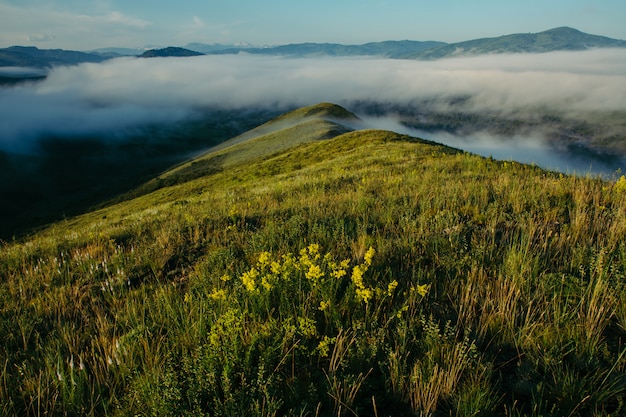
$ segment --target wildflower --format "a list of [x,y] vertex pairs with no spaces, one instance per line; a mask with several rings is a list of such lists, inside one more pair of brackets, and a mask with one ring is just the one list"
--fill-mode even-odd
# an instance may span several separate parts
[[311,280],[315,282],[316,281],[320,278],[324,276],[324,274],[321,269],[318,265],[312,264],[309,268],[305,275],[307,279]]
[[230,275],[226,274],[225,274],[220,277],[220,279],[221,281],[226,282],[230,280],[231,279]]
[[267,275],[264,275],[261,280],[261,284],[266,291],[270,291],[272,288],[272,284],[269,282],[268,277]]
[[226,293],[224,289],[215,289],[209,294],[209,298],[219,301],[221,300],[225,300],[226,298]]
[[259,275],[258,271],[254,268],[253,268],[249,271],[244,273],[241,278],[242,282],[245,287],[249,292],[253,292],[257,289],[255,280],[258,276]]
[[626,192],[626,178],[623,174],[615,183],[614,186],[614,190],[618,193]]
[[358,265],[353,268],[353,270],[351,280],[357,288],[364,288],[363,277],[363,273],[364,273],[366,269],[364,266]]
[[346,275],[347,273],[346,271],[350,262],[349,259],[345,259],[338,265],[333,265],[331,275],[336,278],[339,279]]
[[396,314],[396,316],[399,320],[402,316],[402,313],[408,310],[408,305],[404,305]]
[[276,275],[280,274],[281,270],[281,266],[279,262],[275,261],[274,260],[271,264],[271,270],[272,274]]
[[419,285],[416,287],[411,286],[411,291],[416,291],[420,296],[425,297],[428,292],[430,288],[430,284],[425,284],[423,285]]
[[394,280],[388,284],[387,293],[388,296],[391,296],[398,285],[398,281]]
[[366,305],[373,296],[373,293],[371,289],[367,288],[357,288],[356,291],[357,296],[358,296]]
[[324,336],[322,340],[321,339],[316,349],[319,353],[321,357],[327,357],[329,353],[330,347],[330,345],[334,343],[336,340],[336,338],[329,338],[328,336]]
[[320,258],[319,249],[319,244],[310,244],[307,248],[303,248],[300,252],[300,261],[301,265],[305,266],[309,266]]
[[330,306],[330,301],[326,301],[322,300],[320,303],[320,306],[317,308],[321,311],[324,311],[328,309]]
[[261,269],[270,265],[271,257],[271,253],[267,252],[262,252],[259,256],[258,263],[258,265]]
[[364,260],[366,265],[369,266],[372,264],[372,261],[375,254],[375,249],[372,247],[370,247],[364,256]]
[[305,337],[310,337],[308,338],[314,337],[317,333],[316,327],[316,323],[314,320],[307,317],[298,317],[298,330],[301,335]]
[[320,258],[319,251],[319,244],[310,244],[307,249],[310,256],[313,257],[314,260],[318,260]]

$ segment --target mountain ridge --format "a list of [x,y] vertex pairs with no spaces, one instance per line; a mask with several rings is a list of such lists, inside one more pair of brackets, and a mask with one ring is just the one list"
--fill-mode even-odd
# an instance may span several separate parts
[[161,188],[176,185],[203,177],[237,165],[246,164],[256,160],[264,160],[289,149],[315,141],[330,139],[355,130],[352,126],[361,120],[355,115],[341,106],[330,103],[319,103],[319,104],[303,107],[283,114],[259,126],[223,142],[196,156],[190,160],[182,163],[120,197],[117,201],[123,201],[147,194]]
[[569,27],[559,27],[536,33],[522,33],[477,39],[454,43],[424,51],[414,55],[409,55],[404,58],[419,59],[437,59],[454,56],[506,53],[542,53],[556,51],[576,51],[597,48],[605,48],[609,47],[626,48],[626,41],[614,39],[602,36],[588,34]]
[[[155,48],[142,52],[136,49],[136,56],[195,56],[199,54],[220,55],[245,53],[250,54],[300,57],[315,56],[375,56],[396,59],[432,60],[455,56],[504,53],[538,53],[567,50],[572,51],[596,48],[626,48],[626,41],[598,35],[588,34],[573,28],[564,26],[536,33],[521,33],[476,39],[453,43],[434,41],[392,40],[354,45],[347,45],[335,43],[297,43],[273,46],[254,47],[248,44],[236,45],[189,43],[183,47],[170,46],[165,48]],[[45,50],[30,46],[13,46],[8,48],[0,49],[0,67],[12,66],[48,68],[60,65],[73,65],[85,62],[100,62],[120,56],[128,56],[134,50],[127,48],[104,48],[87,52],[71,51],[59,49]]]

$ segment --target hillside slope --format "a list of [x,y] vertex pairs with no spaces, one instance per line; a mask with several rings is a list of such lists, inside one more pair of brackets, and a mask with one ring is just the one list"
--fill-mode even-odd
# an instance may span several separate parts
[[[221,416],[320,415],[347,416],[486,415],[614,416],[626,412],[626,222],[626,179],[606,181],[561,175],[530,166],[484,158],[408,136],[380,130],[348,131],[323,140],[301,141],[298,130],[323,132],[337,128],[322,119],[308,120],[307,114],[342,110],[328,105],[303,109],[283,119],[302,121],[288,127],[266,126],[244,140],[200,157],[202,161],[221,156],[220,168],[58,224],[23,241],[0,246],[0,359],[3,369],[0,391],[0,415],[217,415]],[[260,150],[256,157],[246,151],[248,145]]]
[[306,107],[289,112],[243,134],[218,144],[205,153],[162,174],[120,198],[126,199],[148,193],[163,187],[181,183],[211,174],[232,166],[248,163],[255,160],[262,160],[293,147],[313,141],[328,139],[352,130],[349,126],[358,122],[357,116],[339,106],[328,103],[322,103],[317,105]]
[[103,56],[82,52],[57,49],[49,50],[32,47],[14,46],[0,49],[0,67],[23,67],[46,68],[62,65],[74,65],[87,62],[94,63],[98,63],[107,59]]
[[454,56],[507,53],[540,53],[556,51],[577,51],[598,48],[626,48],[626,41],[614,39],[602,36],[588,34],[569,27],[560,27],[537,33],[510,34],[498,37],[478,39],[444,45],[404,56],[405,58],[420,59],[437,59]]

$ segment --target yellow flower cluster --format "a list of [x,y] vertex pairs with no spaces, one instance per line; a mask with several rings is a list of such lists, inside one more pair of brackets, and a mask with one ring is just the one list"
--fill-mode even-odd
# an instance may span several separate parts
[[319,343],[317,347],[317,351],[318,351],[321,357],[327,357],[329,353],[331,345],[336,342],[336,337],[331,338],[325,335]]
[[[350,263],[350,259],[345,259],[339,262],[335,261],[329,252],[321,256],[319,244],[311,244],[301,250],[297,257],[292,254],[287,254],[278,259],[274,258],[270,252],[261,252],[254,267],[241,275],[241,283],[247,292],[259,294],[271,291],[275,288],[280,288],[280,282],[288,282],[301,277],[306,285],[300,288],[304,291],[311,291],[317,294],[311,300],[319,304],[317,308],[321,311],[327,311],[331,306],[331,302],[326,293],[335,285],[335,281],[347,276]],[[375,298],[392,297],[399,283],[394,279],[385,287],[379,288],[366,285],[364,277],[366,273],[371,266],[376,252],[372,246],[363,255],[363,262],[354,266],[350,276],[350,280],[354,287],[354,292],[358,301],[368,304]],[[421,293],[428,290],[420,286],[417,291]],[[224,276],[221,280],[226,281],[229,276]]]
[[394,280],[388,284],[387,291],[387,295],[392,297],[393,293],[398,285],[398,281]]
[[430,288],[430,284],[422,284],[424,285],[419,285],[415,287],[416,286],[411,286],[410,290],[413,292],[414,291],[418,293],[418,295],[422,296],[423,298],[427,294]]
[[351,279],[356,288],[357,297],[361,299],[366,304],[370,301],[374,294],[371,288],[366,287],[363,280],[363,275],[368,269],[371,265],[375,252],[374,248],[370,247],[366,253],[364,257],[364,261],[361,265],[356,265],[353,269]]
[[349,258],[344,260],[337,264],[332,258],[332,254],[328,253],[324,256],[324,260],[329,267],[331,271],[331,276],[337,279],[339,279],[347,275],[347,270],[350,262]]
[[210,298],[217,301],[222,300],[226,300],[226,293],[224,289],[214,289],[210,295],[209,293],[209,298]]
[[249,292],[253,292],[257,291],[256,279],[258,278],[259,274],[258,270],[255,268],[253,268],[248,271],[243,273],[241,277],[242,282],[244,286]]
[[620,193],[626,192],[626,178],[623,174],[615,183],[613,187],[614,187],[615,192]]

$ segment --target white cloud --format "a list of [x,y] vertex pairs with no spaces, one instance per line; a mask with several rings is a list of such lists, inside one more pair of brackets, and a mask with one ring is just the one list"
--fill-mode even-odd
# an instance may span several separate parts
[[14,145],[21,140],[33,140],[46,131],[60,134],[113,132],[155,121],[178,120],[200,108],[279,107],[294,107],[326,101],[349,105],[354,100],[367,100],[401,104],[430,99],[433,107],[450,105],[441,98],[468,97],[457,110],[497,113],[538,112],[549,109],[573,113],[592,111],[623,111],[626,107],[626,50],[594,50],[594,51],[511,56],[488,56],[427,62],[362,58],[293,59],[247,55],[160,59],[118,59],[99,64],[89,64],[54,69],[44,83],[0,92],[0,148]]
[[97,16],[89,17],[96,23],[100,20],[105,22],[110,23],[120,24],[126,26],[140,28],[144,28],[150,24],[150,22],[140,19],[125,15],[117,11],[114,11],[101,16]]
[[0,3],[0,25],[3,35],[1,41],[8,45],[25,41],[34,43],[55,41],[58,46],[67,49],[90,49],[103,46],[111,46],[107,43],[120,41],[125,44],[128,40],[139,36],[146,28],[150,26],[150,22],[136,17],[126,15],[114,10],[92,14],[67,12],[45,7],[18,7]]

